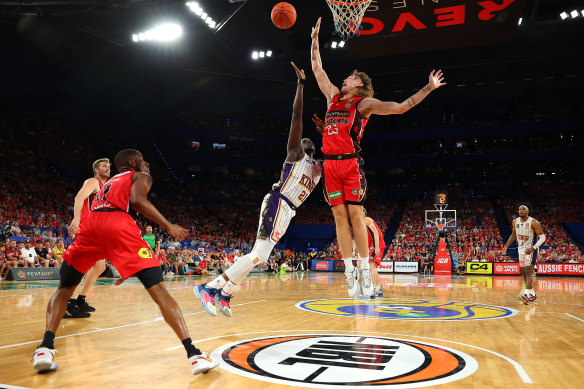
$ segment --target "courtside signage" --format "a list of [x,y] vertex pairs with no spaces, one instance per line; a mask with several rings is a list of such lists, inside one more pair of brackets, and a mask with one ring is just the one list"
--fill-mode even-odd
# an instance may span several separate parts
[[332,271],[333,269],[333,261],[327,260],[321,260],[317,261],[313,260],[312,263],[312,269],[310,270],[325,271]]
[[517,310],[493,305],[435,300],[388,298],[378,298],[373,300],[339,299],[324,299],[304,301],[296,304],[297,308],[310,312],[340,316],[350,317],[393,320],[426,321],[462,321],[492,319],[509,317],[517,314]]
[[460,380],[473,374],[478,368],[478,362],[469,355],[442,345],[393,338],[335,334],[312,334],[308,335],[290,335],[274,336],[250,339],[227,344],[213,351],[210,357],[219,361],[222,368],[236,374],[258,380],[286,385],[313,388],[344,388],[358,386],[384,388],[410,388],[445,384]]
[[394,263],[392,262],[386,261],[382,261],[378,267],[377,266],[377,271],[380,273],[392,273],[394,268]]
[[518,263],[495,263],[494,266],[494,275],[511,274],[521,274],[521,272],[520,267]]
[[471,262],[467,262],[466,265],[466,273],[469,274],[492,274],[493,272],[493,264],[491,263]]
[[537,274],[546,274],[569,275],[584,275],[584,264],[571,264],[567,263],[561,264],[537,263]]
[[399,273],[414,273],[418,272],[418,262],[409,262],[398,261],[394,262],[394,272]]

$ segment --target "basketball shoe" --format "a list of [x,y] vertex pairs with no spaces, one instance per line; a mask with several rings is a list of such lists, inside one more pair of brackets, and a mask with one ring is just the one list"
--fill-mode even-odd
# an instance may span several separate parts
[[530,300],[529,296],[526,294],[521,294],[516,297],[526,305],[528,305]]
[[356,298],[359,294],[360,286],[358,280],[359,282],[359,271],[355,266],[353,270],[349,272],[345,271],[345,275],[347,284],[349,297],[354,298]]
[[202,307],[204,308],[206,312],[215,317],[217,314],[215,303],[215,296],[219,290],[219,289],[205,287],[206,283],[193,287],[193,291],[197,297],[201,302]]
[[219,363],[214,361],[209,357],[208,357],[206,353],[201,353],[203,354],[191,356],[189,359],[189,363],[191,364],[192,374],[196,375],[200,373],[205,373],[219,365]]
[[223,295],[222,291],[220,289],[215,295],[215,303],[219,308],[220,312],[224,315],[228,317],[232,317],[232,314],[230,306],[230,300],[232,296],[231,294],[227,296]]
[[537,300],[537,296],[535,295],[529,295],[529,301],[532,302],[536,302]]
[[40,347],[35,350],[33,357],[33,368],[39,373],[44,373],[53,371],[58,368],[58,364],[54,360],[54,356],[56,353],[56,349],[51,349],[44,347]]
[[72,318],[88,318],[92,315],[88,312],[82,311],[77,305],[76,300],[72,302],[68,302],[67,308],[63,316],[63,318],[67,319]]
[[83,312],[94,312],[96,309],[88,304],[86,301],[81,301],[83,302],[77,302],[77,304],[76,305],[79,310]]
[[366,296],[370,297],[373,295],[374,291],[374,287],[372,282],[371,271],[370,269],[363,269],[362,271],[361,269],[362,285],[362,292],[364,296]]

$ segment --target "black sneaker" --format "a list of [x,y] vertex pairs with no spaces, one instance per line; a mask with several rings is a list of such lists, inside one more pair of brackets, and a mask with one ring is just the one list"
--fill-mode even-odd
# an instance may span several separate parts
[[92,315],[88,312],[84,312],[80,310],[77,306],[71,307],[68,306],[63,318],[67,319],[70,318],[88,318]]
[[94,312],[96,309],[88,304],[85,300],[81,303],[77,302],[76,305],[76,306],[80,311],[85,312]]

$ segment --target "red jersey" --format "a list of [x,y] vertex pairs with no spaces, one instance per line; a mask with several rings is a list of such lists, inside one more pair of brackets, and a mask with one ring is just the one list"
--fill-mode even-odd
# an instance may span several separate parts
[[364,129],[369,119],[362,116],[357,109],[357,104],[365,97],[351,97],[344,99],[342,93],[333,97],[325,116],[325,125],[323,133],[323,142],[322,153],[329,155],[334,155],[358,153],[361,149],[360,144]]
[[[84,200],[84,202],[83,206],[81,210],[81,219],[83,219],[91,210],[91,206],[96,193],[93,193],[89,195],[89,197]],[[100,191],[102,189],[104,185],[103,184],[99,179],[98,182],[100,187]]]
[[[381,230],[375,221],[373,221],[374,228],[377,229],[379,236],[379,247],[382,252],[385,248],[385,243],[383,237],[382,231]],[[373,249],[375,245],[374,244],[374,238],[373,231],[368,227],[366,227],[368,232],[368,244],[370,249]]]
[[92,203],[91,210],[92,212],[98,209],[110,208],[111,209],[119,209],[125,212],[130,212],[130,192],[133,184],[132,179],[134,171],[126,171],[109,179],[103,186],[95,198]]

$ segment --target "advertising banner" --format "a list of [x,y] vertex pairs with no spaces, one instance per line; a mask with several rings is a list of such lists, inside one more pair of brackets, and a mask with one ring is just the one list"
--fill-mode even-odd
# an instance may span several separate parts
[[377,266],[377,271],[380,273],[393,273],[394,269],[394,262],[388,261],[382,261],[378,267]]
[[318,271],[332,271],[333,269],[333,261],[327,260],[313,260],[312,262],[312,266],[311,270]]
[[493,264],[491,263],[471,262],[467,262],[466,265],[466,273],[469,274],[489,274],[489,275],[493,273]]
[[60,268],[14,268],[10,270],[7,276],[7,280],[21,281],[36,280],[60,280]]
[[537,274],[544,274],[567,275],[584,275],[584,263],[577,264],[563,263],[559,264],[547,263],[537,263]]
[[500,275],[521,274],[519,263],[494,263],[494,274],[496,275]]
[[418,272],[418,262],[395,261],[393,269],[394,269],[394,272],[399,273],[414,273]]
[[446,242],[442,241],[439,243],[437,252],[435,257],[434,264],[434,274],[439,275],[450,275],[452,271],[451,272],[452,266],[450,256],[446,246]]

